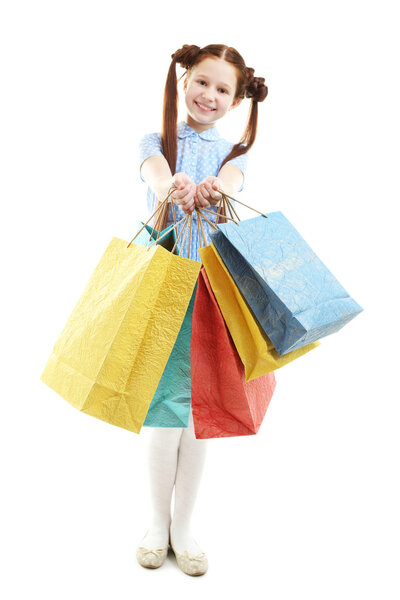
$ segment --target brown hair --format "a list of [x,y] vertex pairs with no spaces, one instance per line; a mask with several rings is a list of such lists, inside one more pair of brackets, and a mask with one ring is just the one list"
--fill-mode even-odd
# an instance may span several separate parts
[[[186,70],[186,74],[190,74],[191,70],[203,60],[208,57],[214,57],[222,59],[234,66],[237,73],[237,84],[234,99],[251,98],[251,104],[248,119],[245,130],[239,142],[233,145],[232,149],[222,162],[221,167],[230,160],[247,152],[252,146],[256,137],[258,113],[258,102],[262,102],[269,92],[263,77],[254,77],[254,69],[246,66],[242,57],[236,49],[222,44],[212,44],[201,48],[195,45],[184,45],[171,55],[172,60],[168,73],[164,93],[162,127],[161,136],[163,153],[171,169],[171,173],[175,175],[177,154],[177,130],[178,96],[176,70],[176,63]],[[163,225],[166,226],[167,213]]]

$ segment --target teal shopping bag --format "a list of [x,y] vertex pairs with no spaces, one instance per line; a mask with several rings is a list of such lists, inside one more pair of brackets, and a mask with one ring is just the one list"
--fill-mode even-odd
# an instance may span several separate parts
[[197,286],[197,281],[181,328],[154,396],[149,407],[143,426],[160,427],[188,427],[191,401],[191,383],[190,360],[191,333],[193,309]]
[[[171,252],[177,239],[176,230],[173,224],[163,230],[160,234],[160,240],[158,244]],[[141,232],[134,239],[134,243],[144,246],[148,246],[157,238],[158,232],[149,225],[145,225]],[[174,254],[180,255],[179,248],[178,244],[175,249]],[[142,228],[144,224],[142,221],[138,229]],[[169,230],[171,230],[169,234],[163,235]]]

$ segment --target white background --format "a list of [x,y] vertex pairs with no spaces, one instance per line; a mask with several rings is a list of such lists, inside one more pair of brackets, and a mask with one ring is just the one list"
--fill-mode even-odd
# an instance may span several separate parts
[[[2,596],[8,599],[129,599],[141,593],[168,598],[262,595],[270,599],[399,599],[399,327],[398,263],[399,251],[399,44],[395,2],[321,1],[246,3],[140,3],[79,0],[22,2],[3,1],[0,15],[2,296],[1,500]],[[111,237],[131,238],[144,214],[146,187],[139,179],[138,144],[143,133],[160,130],[163,88],[172,53],[184,44],[224,43],[236,47],[257,76],[265,77],[270,94],[259,107],[258,135],[250,155],[244,190],[237,198],[267,212],[281,210],[365,311],[339,332],[322,340],[320,348],[276,372],[277,387],[261,429],[255,436],[209,440],[207,462],[193,518],[193,534],[210,559],[206,576],[190,578],[179,570],[172,554],[160,570],[145,570],[136,563],[135,549],[148,527],[150,514],[144,458],[144,434],[136,435],[80,413],[39,380],[51,349]],[[219,132],[234,143],[246,126],[248,100],[218,123]]]

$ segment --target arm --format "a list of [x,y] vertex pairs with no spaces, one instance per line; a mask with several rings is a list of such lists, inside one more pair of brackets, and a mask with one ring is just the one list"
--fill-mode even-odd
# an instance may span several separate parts
[[[189,176],[181,172],[172,176],[170,168],[168,163],[164,156],[156,155],[152,155],[143,161],[141,168],[141,173],[143,178],[156,195],[158,200],[157,207],[164,200],[167,195],[169,189],[173,185],[177,188],[173,194],[173,200],[175,204],[180,206],[183,211],[188,214],[194,210],[194,195],[196,190],[196,186]],[[162,214],[157,214],[154,226],[158,231],[160,224],[159,220]]]
[[160,202],[166,197],[168,191],[172,184],[172,174],[168,163],[164,156],[154,155],[149,157],[143,162],[140,170],[143,178],[155,194]]
[[240,188],[243,182],[244,177],[242,171],[235,165],[230,163],[226,163],[221,169],[218,174],[218,178],[220,179],[222,184],[221,189],[229,195],[234,197]]

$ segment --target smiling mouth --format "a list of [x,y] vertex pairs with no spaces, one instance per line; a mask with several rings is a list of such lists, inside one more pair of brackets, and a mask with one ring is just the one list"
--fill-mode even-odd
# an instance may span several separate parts
[[195,104],[201,108],[202,110],[206,111],[211,112],[217,109],[213,108],[210,108],[195,101]]

